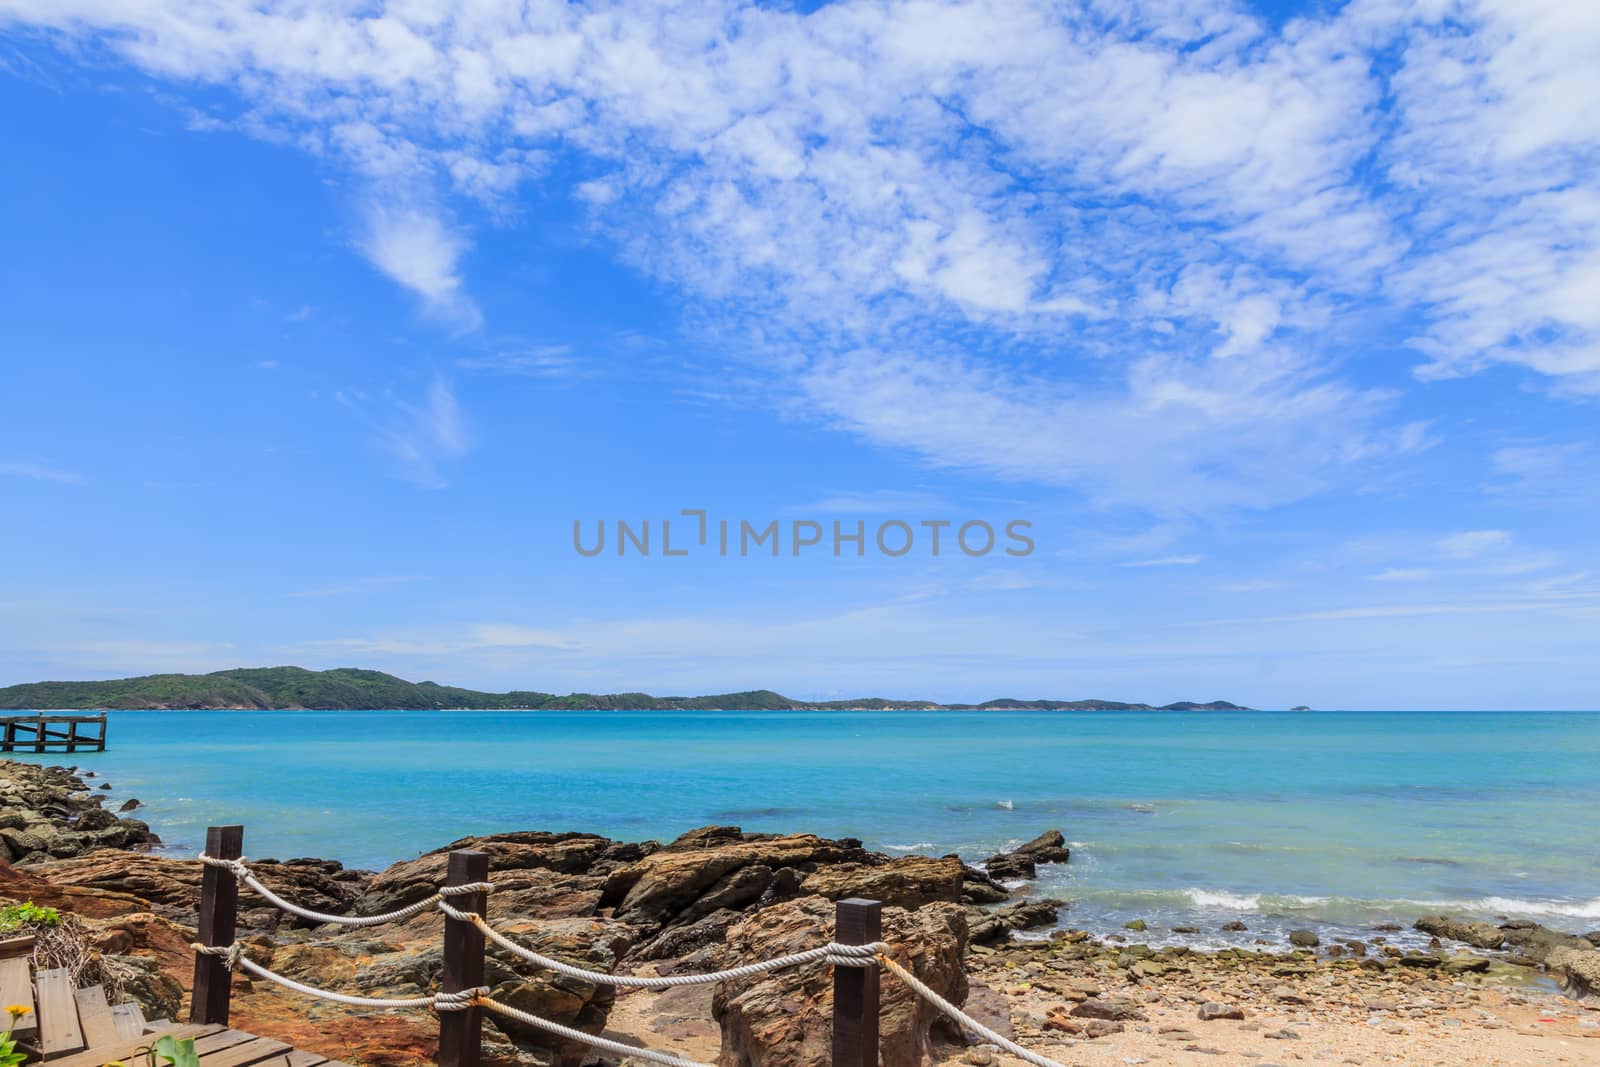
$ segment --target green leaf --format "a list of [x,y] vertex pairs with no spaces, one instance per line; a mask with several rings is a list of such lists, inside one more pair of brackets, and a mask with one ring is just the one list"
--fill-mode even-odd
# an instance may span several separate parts
[[164,1035],[155,1043],[155,1051],[158,1056],[175,1067],[199,1067],[199,1059],[193,1038],[178,1040],[169,1035]]

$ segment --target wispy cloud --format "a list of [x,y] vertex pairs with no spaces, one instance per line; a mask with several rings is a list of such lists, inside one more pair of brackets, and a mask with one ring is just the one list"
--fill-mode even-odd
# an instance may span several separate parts
[[503,350],[486,354],[459,358],[455,362],[461,369],[474,372],[538,378],[557,378],[571,373],[577,363],[571,345],[537,345]]
[[1502,530],[1478,530],[1456,533],[1439,539],[1435,544],[1436,551],[1445,559],[1458,560],[1478,558],[1488,553],[1507,548],[1512,544],[1512,534]]
[[7,476],[72,485],[84,484],[85,478],[76,472],[55,467],[24,461],[0,461],[0,476]]
[[450,656],[496,650],[566,650],[574,647],[573,637],[556,631],[517,624],[483,623],[428,631],[410,631],[379,635],[340,638],[308,642],[302,648],[312,651],[384,656]]
[[1369,576],[1369,580],[1381,582],[1417,582],[1427,580],[1433,576],[1433,571],[1428,568],[1415,567],[1407,568],[1396,568],[1392,567]]
[[793,512],[803,512],[851,514],[892,514],[910,516],[941,513],[949,510],[952,505],[936,494],[924,491],[879,489],[881,490],[839,491],[830,493],[816,500],[787,508]]
[[283,595],[293,598],[319,599],[324,598],[363,597],[389,589],[428,581],[428,577],[415,575],[391,575],[356,578],[289,592]]
[[1161,557],[1120,563],[1116,565],[1125,568],[1141,568],[1197,565],[1203,560],[1205,556],[1194,554]]
[[477,328],[482,322],[481,312],[465,291],[458,263],[469,245],[463,236],[447,228],[435,214],[420,210],[374,207],[369,211],[358,246],[375,267],[420,297],[429,314],[463,331]]
[[448,485],[443,473],[446,462],[468,454],[473,446],[473,439],[465,416],[449,383],[440,377],[430,385],[422,401],[391,400],[386,407],[359,393],[340,393],[335,397],[339,402],[359,414],[370,428],[376,445],[393,462],[397,475],[425,489],[440,489]]
[[[618,12],[574,4],[532,14],[515,4],[451,15],[454,5],[316,8],[288,0],[264,0],[245,13],[178,1],[8,0],[5,18],[100,40],[157,77],[222,85],[240,96],[240,127],[317,153],[374,190],[359,250],[453,329],[473,329],[483,318],[466,285],[469,239],[458,204],[513,218],[517,190],[537,180],[573,196],[622,259],[685,294],[704,336],[742,359],[776,398],[863,438],[944,465],[1075,489],[1097,504],[1176,514],[1271,506],[1344,484],[1429,444],[1426,425],[1399,421],[1389,393],[1352,384],[1350,337],[1374,319],[1410,321],[1424,376],[1460,375],[1507,363],[1566,392],[1600,391],[1600,196],[1594,190],[1600,30],[1589,4],[1347,3],[1275,27],[1226,0],[1108,10],[1097,4],[838,2],[810,12],[738,1]],[[582,167],[550,168],[551,152],[581,154]]]

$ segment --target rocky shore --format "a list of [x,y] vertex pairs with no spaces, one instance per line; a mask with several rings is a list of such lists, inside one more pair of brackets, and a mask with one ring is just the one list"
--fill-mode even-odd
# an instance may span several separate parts
[[[473,847],[489,854],[496,926],[525,946],[594,970],[662,974],[712,970],[817,945],[831,934],[832,900],[859,895],[885,901],[885,934],[901,964],[992,1027],[1067,1063],[1394,1062],[1454,1064],[1600,1062],[1600,939],[1561,934],[1529,923],[1489,924],[1434,917],[1417,924],[1435,939],[1427,950],[1389,945],[1385,934],[1323,946],[1310,934],[1287,944],[1209,953],[1140,944],[1142,922],[1107,939],[1060,927],[1071,906],[1006,888],[1071,855],[1055,830],[1010,852],[969,863],[958,857],[884,856],[855,841],[712,826],[691,831],[670,842],[621,842],[583,833],[518,832],[463,839],[380,872],[350,870],[329,859],[251,860],[262,880],[284,896],[322,911],[376,914],[424,898],[442,881],[448,851]],[[97,780],[63,769],[0,761],[0,899],[57,907],[75,917],[89,948],[154,1017],[180,1017],[189,976],[200,866],[150,852],[157,841],[144,823],[106,811]],[[495,955],[488,972],[497,999],[589,1032],[667,1048],[724,1067],[820,1067],[828,1062],[829,981],[821,964],[720,986],[622,993],[510,963]],[[435,986],[441,966],[441,917],[433,911],[377,928],[312,928],[244,895],[240,932],[253,958],[294,979],[369,996],[414,997]],[[429,1012],[370,1014],[304,998],[241,975],[235,978],[235,1025],[357,1064],[398,1065],[428,1062],[438,1027]],[[982,1067],[1013,1062],[995,1049],[969,1045],[896,981],[884,979],[882,1031],[884,1067],[961,1063]],[[597,1061],[580,1046],[552,1042],[541,1032],[491,1024],[485,1030],[492,1063],[573,1066]]]

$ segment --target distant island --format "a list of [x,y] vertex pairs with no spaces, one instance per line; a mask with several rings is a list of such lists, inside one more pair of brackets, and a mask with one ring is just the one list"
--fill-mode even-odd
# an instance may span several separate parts
[[163,674],[104,681],[30,683],[0,688],[0,710],[129,709],[264,710],[428,710],[451,709],[518,710],[751,710],[1102,711],[1252,710],[1223,700],[1204,703],[1184,701],[1160,706],[1095,699],[1069,701],[997,699],[978,704],[943,704],[927,701],[874,698],[820,702],[797,701],[767,689],[696,697],[656,697],[642,693],[558,695],[534,691],[490,693],[426,682],[413,683],[383,672],[346,668],[316,671],[295,667],[233,669],[203,675]]

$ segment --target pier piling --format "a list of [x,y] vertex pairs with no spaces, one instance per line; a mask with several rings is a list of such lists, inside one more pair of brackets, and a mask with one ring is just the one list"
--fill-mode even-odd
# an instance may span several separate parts
[[0,716],[3,731],[0,735],[0,752],[31,751],[35,753],[58,752],[75,753],[81,750],[104,751],[106,742],[106,716],[103,712],[96,715],[50,715]]

